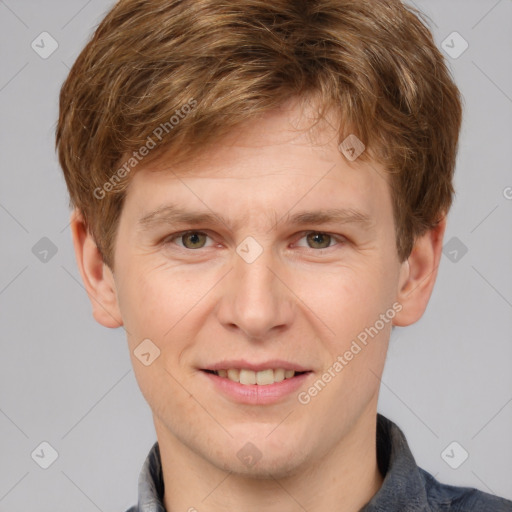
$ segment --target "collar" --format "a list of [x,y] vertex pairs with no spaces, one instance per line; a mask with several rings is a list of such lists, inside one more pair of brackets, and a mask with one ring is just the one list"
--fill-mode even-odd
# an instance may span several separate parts
[[407,443],[405,436],[398,426],[378,413],[377,418],[377,460],[380,473],[384,476],[382,486],[365,507],[359,512],[388,512],[392,510],[398,512],[429,512],[433,510],[429,507],[424,477],[425,473],[417,465]]
[[[417,466],[404,435],[398,426],[378,413],[377,418],[377,458],[379,470],[384,477],[383,484],[379,490],[360,512],[389,512],[391,509],[396,512],[432,512],[427,495],[427,479],[432,479],[430,475]],[[138,486],[139,499],[137,508],[133,508],[128,512],[166,512],[163,504],[164,488],[160,454],[158,442],[155,442],[146,459],[140,474]]]
[[163,502],[164,490],[164,483],[162,471],[160,452],[158,442],[155,442],[148,455],[141,470],[138,483],[138,508],[137,506],[127,512],[166,512]]

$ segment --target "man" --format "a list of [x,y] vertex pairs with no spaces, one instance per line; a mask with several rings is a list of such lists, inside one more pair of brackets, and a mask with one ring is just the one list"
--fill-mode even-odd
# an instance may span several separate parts
[[125,329],[138,385],[152,410],[157,438],[140,476],[138,511],[302,510],[371,511],[511,511],[512,503],[476,490],[443,485],[417,466],[398,427],[377,413],[379,386],[392,327],[418,322],[426,308],[434,286],[453,189],[452,181],[462,114],[460,95],[428,30],[413,11],[397,0],[163,1],[120,0],[107,15],[75,63],[61,91],[57,141],[59,156],[74,209],[71,223],[77,262],[98,323]]

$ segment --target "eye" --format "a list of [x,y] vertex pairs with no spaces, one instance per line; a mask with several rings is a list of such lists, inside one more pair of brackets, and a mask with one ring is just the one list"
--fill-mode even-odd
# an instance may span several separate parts
[[315,249],[324,249],[332,247],[331,242],[336,241],[343,242],[343,240],[327,233],[321,232],[308,232],[300,239],[306,238],[308,244],[310,248]]
[[[206,233],[199,231],[187,231],[185,232],[177,233],[168,237],[163,241],[164,245],[175,244],[182,248],[191,250],[200,249],[207,247],[206,240],[210,237]],[[338,241],[338,245],[344,241],[341,237],[336,237],[330,234],[322,232],[314,232],[304,232],[302,237],[298,240],[306,239],[307,247],[311,249],[321,250],[333,247]],[[296,244],[303,247],[305,245]]]
[[181,240],[181,245],[179,244],[177,245],[187,249],[200,249],[205,247],[205,243],[208,236],[207,234],[199,231],[188,231],[172,235],[163,241],[166,245],[171,243],[177,240]]

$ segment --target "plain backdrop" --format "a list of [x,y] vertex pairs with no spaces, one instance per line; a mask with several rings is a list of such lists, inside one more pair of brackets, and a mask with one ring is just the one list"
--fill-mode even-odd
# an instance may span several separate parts
[[[54,151],[54,133],[58,110],[58,93],[71,65],[112,2],[105,0],[0,0],[0,351],[0,512],[123,511],[136,502],[138,474],[148,451],[156,439],[150,411],[135,382],[123,330],[106,329],[95,322],[76,266],[69,226],[68,194]],[[414,3],[431,18],[430,25],[465,99],[465,114],[456,173],[456,199],[449,217],[438,281],[425,316],[416,325],[394,331],[382,385],[379,410],[403,428],[418,464],[446,483],[471,486],[512,499],[512,64],[512,2],[508,0],[418,0]],[[48,469],[41,468],[37,452],[51,458],[53,447],[58,457]]]

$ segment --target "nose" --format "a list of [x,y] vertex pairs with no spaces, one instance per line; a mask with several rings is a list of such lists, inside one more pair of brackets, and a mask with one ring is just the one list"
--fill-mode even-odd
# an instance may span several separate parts
[[217,312],[219,322],[227,329],[241,331],[249,340],[263,340],[273,336],[279,332],[286,330],[292,323],[294,312],[294,295],[288,283],[285,270],[273,255],[272,250],[267,247],[255,261],[249,262],[237,254],[234,255],[232,271],[225,278],[223,293]]

